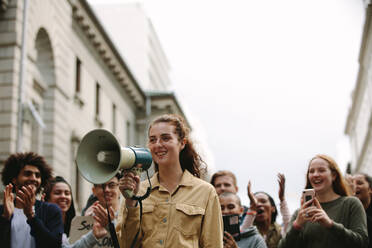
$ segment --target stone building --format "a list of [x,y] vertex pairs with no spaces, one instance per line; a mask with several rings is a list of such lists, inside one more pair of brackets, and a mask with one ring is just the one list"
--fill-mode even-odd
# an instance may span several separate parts
[[74,162],[77,148],[83,136],[90,130],[97,128],[104,128],[114,133],[122,145],[144,145],[148,121],[155,115],[163,113],[176,113],[184,115],[175,95],[169,91],[151,92],[147,93],[118,50],[86,0],[0,0],[0,160],[1,164],[12,153],[19,151],[34,151],[43,155],[52,166],[56,175],[61,175],[71,182],[77,205],[80,210],[91,192],[91,184],[80,177]]
[[361,45],[359,56],[359,70],[355,87],[352,94],[352,104],[349,110],[345,130],[345,134],[349,136],[351,148],[351,158],[350,165],[348,169],[350,173],[361,172],[372,174],[372,55],[372,6],[369,0],[364,0],[365,8],[365,19]]

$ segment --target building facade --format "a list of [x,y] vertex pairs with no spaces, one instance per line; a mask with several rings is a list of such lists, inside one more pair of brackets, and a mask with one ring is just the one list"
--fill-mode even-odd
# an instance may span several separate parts
[[61,175],[71,182],[78,209],[82,208],[91,191],[91,185],[79,175],[75,162],[76,151],[81,140],[88,131],[98,128],[104,128],[115,134],[122,146],[133,145],[145,145],[147,124],[156,114],[169,113],[183,114],[175,96],[167,95],[166,99],[157,95],[147,94],[132,72],[86,0],[60,0],[56,1],[34,0],[1,0],[0,17],[0,164],[12,153],[19,151],[33,151],[43,155],[53,168],[55,175]]
[[[147,91],[169,91],[171,87],[171,81],[169,77],[170,66],[168,61],[153,25],[146,12],[143,3],[135,2],[130,3],[114,4],[99,4],[93,5],[93,8],[105,28],[116,45],[131,69],[134,73],[140,85]],[[127,34],[131,34],[129,37]]]
[[372,175],[372,27],[371,23],[372,15],[372,6],[369,0],[363,0],[366,8],[365,21],[363,30],[361,46],[359,56],[359,68],[356,85],[352,94],[352,104],[349,110],[345,130],[345,134],[349,136],[351,151],[351,159],[349,169],[350,173],[364,172]]

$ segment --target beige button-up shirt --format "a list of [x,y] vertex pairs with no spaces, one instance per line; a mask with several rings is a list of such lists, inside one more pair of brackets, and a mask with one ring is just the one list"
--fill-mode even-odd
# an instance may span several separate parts
[[[158,182],[158,172],[151,178],[152,190],[150,196],[143,201],[143,210],[141,230],[136,243],[136,247],[150,248],[163,247],[204,247],[223,248],[223,225],[220,204],[216,191],[212,185],[192,175],[186,169],[175,192],[171,194]],[[139,206],[132,208],[127,208],[124,200],[121,207],[121,214],[117,228],[121,248],[129,248],[139,228]],[[144,194],[148,186],[148,181],[141,183],[140,195]]]

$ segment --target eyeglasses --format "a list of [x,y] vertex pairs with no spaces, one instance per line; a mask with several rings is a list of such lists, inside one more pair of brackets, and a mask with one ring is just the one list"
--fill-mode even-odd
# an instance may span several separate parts
[[119,184],[114,182],[109,182],[111,183],[101,184],[96,184],[93,186],[98,187],[104,189],[106,188],[106,186],[110,189],[116,189],[114,188],[118,187]]

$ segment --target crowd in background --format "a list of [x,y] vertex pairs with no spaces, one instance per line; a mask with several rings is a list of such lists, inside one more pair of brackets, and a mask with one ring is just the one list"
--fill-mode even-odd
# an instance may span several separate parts
[[[116,228],[115,232],[121,247],[203,247],[246,248],[327,247],[372,247],[371,237],[372,227],[372,178],[366,174],[359,174],[343,176],[334,160],[327,155],[317,155],[311,158],[307,168],[305,189],[313,189],[314,196],[309,199],[302,197],[298,199],[299,207],[294,213],[290,213],[285,197],[285,176],[279,173],[277,177],[279,205],[278,208],[272,196],[266,192],[252,192],[251,186],[254,182],[247,182],[247,194],[250,201],[250,206],[243,206],[237,194],[238,190],[235,174],[227,170],[219,171],[213,174],[210,183],[200,179],[206,165],[195,149],[189,137],[189,129],[182,118],[176,115],[162,115],[151,123],[148,133],[148,145],[157,171],[149,181],[140,181],[140,177],[132,171],[125,171],[116,175],[106,183],[92,185],[92,194],[81,214],[94,220],[90,231],[74,242],[70,241],[72,221],[77,214],[75,210],[70,183],[60,176],[54,176],[50,167],[42,156],[32,152],[11,154],[5,162],[1,176],[5,187],[3,203],[0,207],[0,247],[99,247],[101,238],[112,235],[108,227],[112,223]],[[226,228],[226,217],[236,216],[237,235]],[[150,195],[141,201],[136,198],[123,198],[124,192],[130,190],[136,195],[144,195],[149,187]],[[282,219],[281,224],[277,221],[278,210]]]

